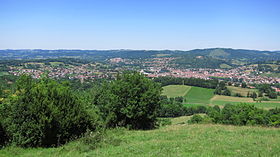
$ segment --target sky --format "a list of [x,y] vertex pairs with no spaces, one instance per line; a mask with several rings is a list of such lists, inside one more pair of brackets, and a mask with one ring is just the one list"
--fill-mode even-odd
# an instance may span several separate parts
[[135,49],[160,50],[164,49],[177,50],[187,50],[201,48],[212,48],[217,47],[243,49],[270,50],[280,50],[280,0],[0,0],[0,49]]

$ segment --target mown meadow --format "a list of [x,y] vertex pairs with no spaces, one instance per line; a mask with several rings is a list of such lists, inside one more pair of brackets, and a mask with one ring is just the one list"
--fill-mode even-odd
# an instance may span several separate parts
[[229,90],[234,94],[235,93],[241,93],[242,97],[227,96],[221,95],[213,95],[214,89],[205,88],[192,86],[182,85],[169,85],[163,87],[163,95],[167,95],[167,97],[178,97],[183,96],[185,99],[184,103],[186,106],[201,105],[216,105],[223,106],[226,104],[234,104],[245,103],[254,105],[261,108],[265,108],[269,109],[273,108],[280,107],[280,103],[279,99],[278,99],[266,101],[259,102],[255,101],[251,98],[244,97],[248,92],[252,92],[256,91],[256,89],[252,89],[242,88],[238,87],[228,86]]

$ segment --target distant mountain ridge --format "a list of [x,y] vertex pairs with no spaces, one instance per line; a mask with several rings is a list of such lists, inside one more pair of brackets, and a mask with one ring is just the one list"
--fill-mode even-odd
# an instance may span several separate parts
[[[235,66],[257,62],[261,62],[275,60],[280,60],[280,51],[268,51],[250,50],[242,49],[220,48],[208,48],[206,49],[196,49],[187,51],[175,50],[69,50],[65,49],[53,50],[31,49],[26,49],[16,50],[10,49],[4,50],[0,50],[0,60],[19,59],[36,59],[59,58],[75,58],[91,60],[96,61],[104,61],[113,58],[141,59],[153,58],[158,57],[175,57],[176,59],[172,61],[180,66],[188,68],[191,67],[216,68],[220,67],[221,65],[225,65],[230,67]],[[208,67],[207,62],[209,65]]]

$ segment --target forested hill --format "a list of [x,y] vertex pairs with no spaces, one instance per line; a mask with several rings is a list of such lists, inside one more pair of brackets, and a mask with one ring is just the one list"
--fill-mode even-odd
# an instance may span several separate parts
[[174,57],[176,58],[172,61],[182,67],[189,67],[216,68],[222,65],[230,67],[235,66],[251,63],[275,60],[280,60],[280,51],[266,51],[248,50],[240,49],[218,48],[211,48],[209,49],[197,49],[188,51],[170,50],[62,50],[54,50],[30,49],[14,50],[10,49],[4,50],[0,50],[0,60],[21,59],[36,59],[59,58],[75,58],[91,60],[96,61],[104,61],[113,58],[138,59],[143,59],[159,57]]

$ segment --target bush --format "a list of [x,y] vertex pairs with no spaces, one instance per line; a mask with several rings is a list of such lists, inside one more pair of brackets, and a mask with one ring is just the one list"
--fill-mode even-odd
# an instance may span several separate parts
[[150,129],[156,127],[156,122],[158,115],[158,110],[160,106],[161,90],[160,85],[147,78],[143,75],[134,71],[133,73],[125,73],[117,77],[117,80],[110,82],[110,84],[106,83],[103,83],[102,87],[94,92],[93,104],[97,105],[101,111],[101,115],[106,124],[107,127],[118,127],[116,126],[126,127],[132,129]]
[[157,121],[157,126],[161,127],[162,126],[171,125],[172,123],[170,118],[159,118]]
[[7,141],[7,137],[6,132],[2,126],[1,121],[0,124],[0,148],[4,146],[5,145]]
[[25,147],[35,147],[40,146],[45,147],[52,146],[56,146],[64,143],[83,134],[89,128],[94,128],[91,124],[91,119],[80,100],[77,98],[66,84],[60,84],[53,80],[46,78],[41,79],[37,81],[28,76],[21,76],[17,83],[17,91],[12,95],[7,98],[3,105],[1,117],[3,120],[3,125],[12,144]]
[[206,113],[207,111],[207,107],[205,106],[193,106],[189,107],[184,107],[184,115],[187,116],[193,115],[199,113]]
[[204,119],[203,118],[201,115],[195,114],[195,116],[194,114],[188,122],[189,124],[202,123]]
[[159,114],[157,115],[160,117],[176,117],[184,115],[184,107],[182,103],[182,99],[179,97],[173,98],[169,98],[169,99],[165,96],[161,96],[161,100],[160,103],[161,103],[160,107],[158,111]]
[[213,120],[213,122],[218,123],[226,124],[239,125],[267,125],[269,120],[269,118],[267,115],[267,111],[254,107],[254,105],[244,104],[240,104],[236,105],[226,104],[222,110],[221,111],[221,112],[214,111],[213,109],[207,113]]
[[269,125],[272,126],[276,127],[280,127],[280,108],[276,108],[274,109],[270,109],[268,115],[269,118],[270,116],[269,121]]

